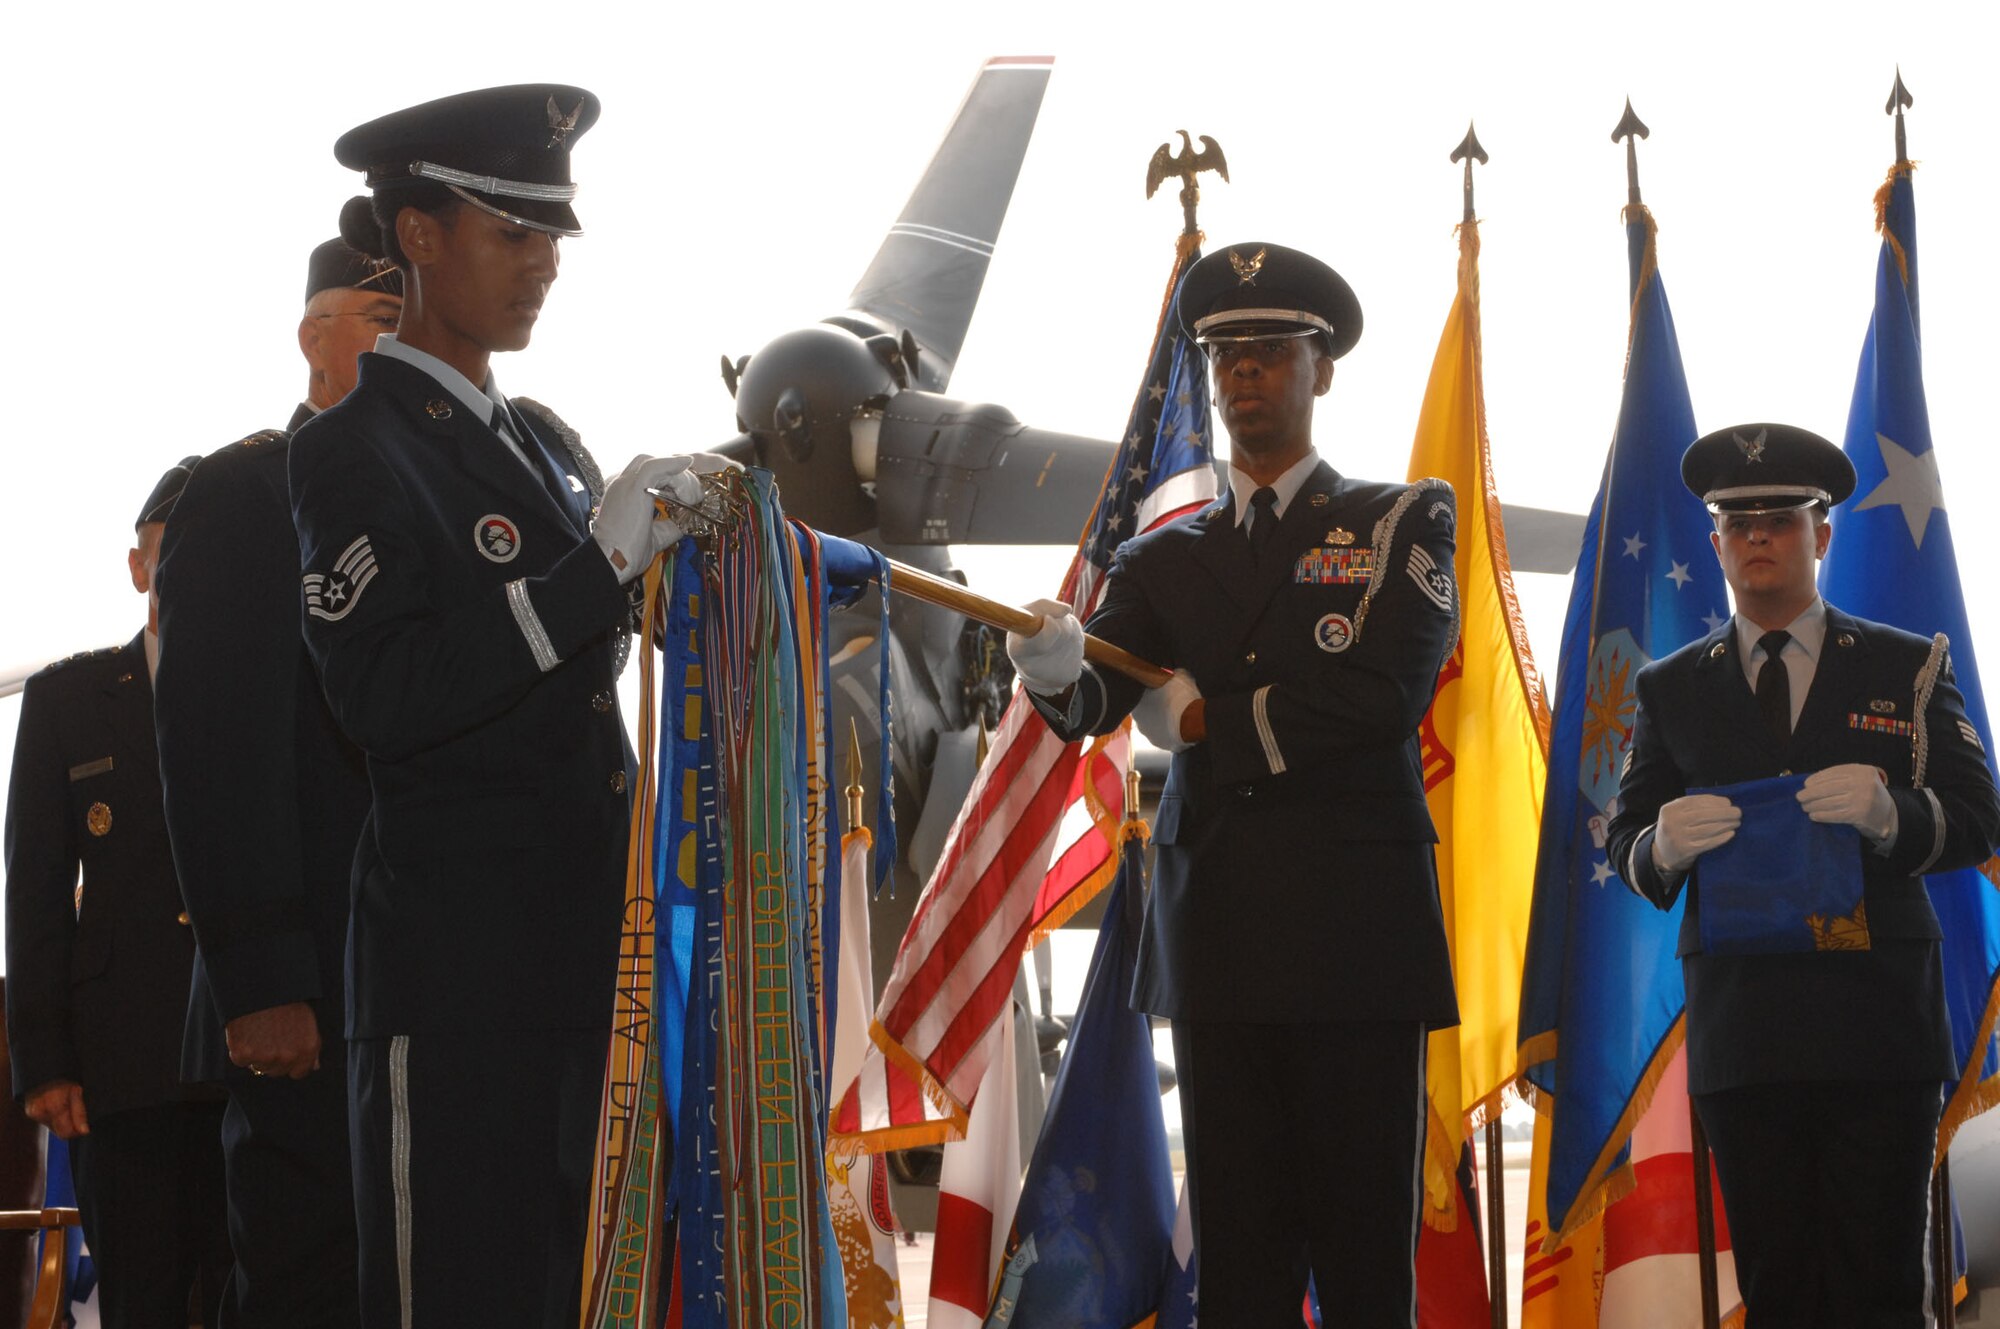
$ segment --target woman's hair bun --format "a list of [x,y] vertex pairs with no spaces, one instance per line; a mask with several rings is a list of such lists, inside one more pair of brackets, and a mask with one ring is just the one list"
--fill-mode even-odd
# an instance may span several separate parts
[[339,219],[339,232],[341,237],[351,248],[368,257],[380,260],[389,258],[383,230],[375,217],[372,198],[366,196],[353,196],[342,206]]

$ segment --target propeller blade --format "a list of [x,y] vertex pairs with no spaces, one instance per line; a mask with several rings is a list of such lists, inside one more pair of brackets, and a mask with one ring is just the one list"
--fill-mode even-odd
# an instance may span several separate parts
[[1039,111],[1054,57],[997,57],[987,62],[900,215],[849,298],[850,307],[913,335],[922,349],[917,386],[936,392],[946,387],[972,316]]
[[1110,442],[1035,429],[1021,423],[1002,406],[962,402],[929,393],[911,392],[896,395],[885,408],[875,457],[876,501],[881,541],[890,544],[1076,544],[1116,448]]
[[1502,514],[1510,565],[1516,571],[1547,573],[1566,575],[1574,570],[1584,530],[1584,515],[1502,503]]

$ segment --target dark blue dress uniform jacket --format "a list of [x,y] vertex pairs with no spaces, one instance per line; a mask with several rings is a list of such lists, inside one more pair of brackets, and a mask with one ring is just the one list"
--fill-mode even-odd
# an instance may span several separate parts
[[73,1079],[82,1085],[91,1118],[213,1094],[179,1085],[180,1035],[196,942],[185,922],[162,810],[148,673],[141,635],[125,645],[70,658],[32,675],[25,688],[5,821],[7,1014],[16,1098],[53,1080]]
[[[1661,908],[1669,908],[1686,885],[1687,901],[1679,942],[1686,984],[1690,1092],[1708,1093],[1748,1084],[1791,1081],[1952,1079],[1957,1073],[1943,991],[1938,924],[1921,874],[1970,866],[1987,858],[2000,834],[2000,804],[1981,746],[1944,658],[1926,711],[1914,714],[1919,679],[1932,652],[1931,641],[1882,624],[1854,618],[1828,606],[1824,645],[1791,741],[1782,746],[1766,727],[1745,677],[1732,622],[1639,671],[1631,751],[1607,840],[1611,861],[1629,885]],[[1883,769],[1898,815],[1898,835],[1886,856],[1864,839],[1860,848],[1871,950],[1717,957],[1701,952],[1699,871],[1667,877],[1653,865],[1651,850],[1659,809],[1689,789],[1813,771],[1849,762]],[[1922,725],[1928,746],[1925,779],[1915,788],[1915,732],[1859,728],[1862,717]]]
[[399,360],[363,354],[359,385],[346,399],[301,428],[291,447],[290,487],[304,570],[304,635],[341,728],[366,752],[374,802],[353,863],[348,1035],[359,1039],[460,1030],[588,1028],[609,1021],[625,859],[630,752],[616,706],[617,636],[630,626],[629,600],[588,530],[596,473],[572,435],[532,406],[516,411],[540,475],[530,473],[486,424],[425,373]]
[[[184,1069],[192,1079],[250,1074],[229,1064],[222,1024],[245,1014],[298,1001],[313,1003],[324,1042],[344,1038],[344,974],[350,870],[370,795],[362,753],[338,731],[299,633],[298,555],[287,486],[289,434],[268,430],[205,457],[179,498],[163,537],[160,570],[162,651],[155,707],[168,821],[183,891],[200,945],[190,1006]],[[292,427],[312,417],[302,408]]]
[[[1438,1028],[1456,1023],[1457,1011],[1435,875],[1435,831],[1426,805],[1417,731],[1457,635],[1454,495],[1441,481],[1405,486],[1347,480],[1322,461],[1294,496],[1258,565],[1227,501],[1126,543],[1087,630],[1162,666],[1190,671],[1206,702],[1207,739],[1174,756],[1154,827],[1155,871],[1134,988],[1135,1007],[1171,1018],[1260,1022],[1411,1019]],[[1067,717],[1041,697],[1035,703],[1065,738],[1112,730],[1141,698],[1140,685],[1115,672],[1087,666]]]

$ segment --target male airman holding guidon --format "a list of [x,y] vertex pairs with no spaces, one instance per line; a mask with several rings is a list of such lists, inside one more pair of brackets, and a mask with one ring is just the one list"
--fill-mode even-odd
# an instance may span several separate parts
[[1205,1329],[1296,1322],[1309,1270],[1322,1290],[1337,1289],[1347,1323],[1413,1325],[1427,1031],[1457,1023],[1417,733],[1457,634],[1453,493],[1446,483],[1376,484],[1341,476],[1313,450],[1312,408],[1361,332],[1361,307],[1345,280],[1316,258],[1275,245],[1250,242],[1208,254],[1186,276],[1176,304],[1183,333],[1209,347],[1219,412],[1231,438],[1230,494],[1199,515],[1129,541],[1119,552],[1090,632],[1175,672],[1151,695],[1128,678],[1083,664],[1081,628],[1065,607],[1043,601],[1044,625],[1035,636],[1009,635],[1008,649],[1036,707],[1064,738],[1113,730],[1128,714],[1174,758],[1152,834],[1158,854],[1133,998],[1138,1008],[1173,1020]]
[[1678,949],[1685,973],[1688,1086],[1713,1150],[1744,1300],[1753,1326],[1918,1326],[1924,1323],[1926,1206],[1944,1084],[1958,1077],[1942,981],[1939,925],[1922,874],[1983,862],[2000,836],[2000,800],[1952,675],[1947,643],[1847,615],[1818,597],[1815,571],[1833,536],[1827,514],[1854,490],[1855,470],[1835,444],[1800,427],[1750,423],[1705,435],[1686,450],[1682,479],[1715,517],[1711,541],[1735,601],[1731,620],[1637,674],[1637,713],[1607,850],[1627,884],[1664,910],[1686,895]]
[[607,487],[574,431],[542,405],[498,391],[490,356],[525,348],[557,272],[559,240],[579,234],[569,153],[599,117],[598,98],[580,88],[543,83],[470,92],[399,111],[350,130],[334,147],[339,162],[364,173],[372,194],[343,210],[342,235],[362,253],[392,261],[406,279],[400,328],[363,356],[356,390],[301,428],[291,448],[290,490],[303,563],[301,598],[306,640],[337,721],[366,754],[373,799],[354,865],[347,1024],[363,1320],[370,1327],[575,1325],[589,1189],[617,966],[632,759],[614,690],[632,624],[631,584],[681,532],[657,513],[652,487],[699,498],[688,458],[638,459]]

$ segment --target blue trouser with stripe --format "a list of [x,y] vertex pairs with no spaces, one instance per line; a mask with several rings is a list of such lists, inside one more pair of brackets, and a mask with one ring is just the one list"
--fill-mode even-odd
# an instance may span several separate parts
[[574,1329],[579,1314],[582,1260],[608,1033],[604,1029],[426,1034],[350,1041],[349,1080],[363,1316],[365,1329],[439,1329],[443,1326],[478,1325],[485,1329]]

